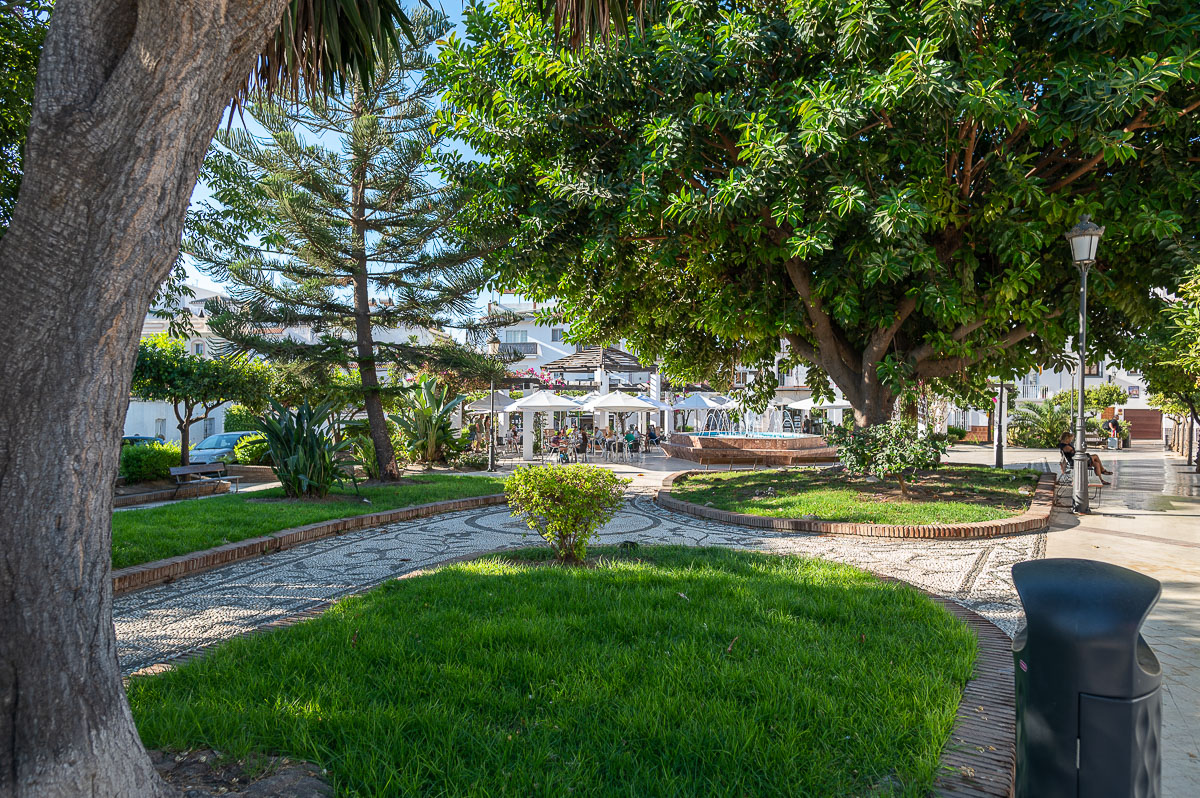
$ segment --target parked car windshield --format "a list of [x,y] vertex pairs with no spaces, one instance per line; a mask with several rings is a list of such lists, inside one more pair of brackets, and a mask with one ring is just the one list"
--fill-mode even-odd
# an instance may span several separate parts
[[213,449],[230,448],[234,447],[240,438],[243,437],[243,433],[223,433],[209,436],[196,445],[195,449]]

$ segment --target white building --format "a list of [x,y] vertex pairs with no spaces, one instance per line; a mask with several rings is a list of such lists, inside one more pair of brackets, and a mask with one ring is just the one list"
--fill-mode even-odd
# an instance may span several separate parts
[[[487,303],[487,315],[512,314],[519,317],[519,321],[498,331],[502,354],[512,353],[520,358],[509,364],[509,370],[515,373],[530,371],[541,375],[545,366],[570,354],[582,352],[584,345],[565,342],[570,326],[565,320],[545,323],[538,320],[537,315],[553,310],[555,303],[540,303],[524,299],[513,293],[506,292],[498,298]],[[642,372],[612,373],[607,374],[611,388],[627,385],[647,384],[651,371]],[[570,384],[578,383],[581,388],[595,388],[595,374],[584,372],[564,374],[564,381]],[[623,347],[623,341],[618,346]]]

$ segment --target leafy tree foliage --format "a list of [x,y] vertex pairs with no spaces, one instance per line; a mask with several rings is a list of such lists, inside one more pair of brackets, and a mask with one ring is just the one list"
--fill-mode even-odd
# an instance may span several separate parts
[[[386,426],[384,396],[389,389],[378,372],[385,363],[407,372],[435,359],[452,367],[473,358],[446,338],[433,345],[379,340],[379,328],[422,330],[454,326],[470,329],[474,299],[484,280],[475,252],[451,234],[450,226],[464,201],[460,192],[441,185],[434,173],[440,158],[439,139],[429,133],[437,91],[422,77],[431,64],[430,45],[449,28],[444,16],[422,10],[413,13],[415,43],[399,47],[389,71],[378,74],[370,85],[358,82],[342,95],[275,98],[253,94],[247,112],[269,135],[259,138],[241,129],[220,132],[203,170],[217,200],[191,216],[184,249],[214,278],[231,283],[232,303],[212,302],[211,328],[241,350],[261,353],[275,359],[358,371],[360,398],[368,417],[379,473],[388,480],[400,476]],[[311,342],[286,332],[297,327],[313,331]]]
[[8,226],[21,182],[24,143],[32,110],[38,60],[48,27],[52,3],[47,0],[10,0],[0,3],[0,238]]
[[141,340],[134,369],[132,395],[146,401],[165,401],[173,405],[181,437],[182,465],[189,465],[190,426],[209,417],[215,409],[226,402],[234,401],[253,406],[261,406],[267,402],[270,381],[269,370],[262,364],[242,357],[230,356],[209,359],[189,353],[184,342],[162,334]]
[[[1147,386],[1149,403],[1180,423],[1185,419],[1200,425],[1200,361],[1196,360],[1193,337],[1200,328],[1192,326],[1196,307],[1192,304],[1189,287],[1180,296],[1164,302],[1164,311],[1155,325],[1141,331],[1132,338],[1129,354],[1124,362],[1125,366],[1139,370]],[[1196,469],[1200,472],[1200,459]]]
[[787,0],[774,4],[680,0],[660,7],[643,36],[578,53],[557,45],[553,25],[520,0],[469,7],[465,39],[452,38],[437,67],[449,106],[440,121],[482,156],[478,164],[462,164],[460,177],[479,189],[473,225],[509,242],[489,258],[501,282],[540,300],[557,296],[579,340],[610,341],[623,336],[642,357],[661,357],[675,377],[728,380],[734,364],[770,366],[783,338],[793,358],[810,365],[809,383],[841,388],[861,425],[887,419],[896,398],[921,382],[944,396],[978,388],[988,375],[1010,379],[1036,365],[1056,365],[1075,326],[1078,276],[1061,235],[1085,212],[1108,228],[1091,281],[1089,345],[1103,353],[1120,343],[1119,331],[1150,319],[1152,286],[1173,286],[1184,265],[1197,261],[1192,231],[1197,223],[1196,115],[1200,105],[1200,9],[1190,0],[1126,0],[1102,5],[1026,0],[968,3],[935,0]]
[[[1084,402],[1085,412],[1098,412],[1106,408],[1125,404],[1128,400],[1128,393],[1119,385],[1108,383],[1086,386],[1084,393]],[[1077,406],[1078,392],[1075,388],[1056,392],[1048,401],[1051,405],[1066,409],[1070,414]]]

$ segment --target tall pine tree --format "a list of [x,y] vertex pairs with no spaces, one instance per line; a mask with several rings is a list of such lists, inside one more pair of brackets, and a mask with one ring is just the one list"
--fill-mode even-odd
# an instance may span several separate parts
[[413,13],[415,43],[407,44],[370,84],[352,83],[343,95],[254,95],[244,109],[256,125],[220,131],[206,159],[203,175],[215,199],[190,215],[183,248],[209,276],[230,285],[231,301],[212,304],[211,328],[238,349],[322,369],[357,366],[380,473],[385,480],[399,478],[381,395],[403,388],[378,377],[391,364],[396,372],[412,371],[429,362],[446,369],[480,361],[445,337],[423,345],[402,334],[399,340],[379,341],[379,330],[474,329],[470,318],[483,278],[474,250],[452,232],[463,198],[438,178],[439,163],[451,157],[431,131],[438,94],[423,77],[432,62],[431,45],[450,28],[444,16],[423,10]]

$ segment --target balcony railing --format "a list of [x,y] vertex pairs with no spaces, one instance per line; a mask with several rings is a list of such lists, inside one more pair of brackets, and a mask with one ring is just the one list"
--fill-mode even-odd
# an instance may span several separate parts
[[502,342],[500,345],[500,353],[505,354],[512,353],[519,354],[525,357],[534,356],[538,355],[538,346],[537,342]]

